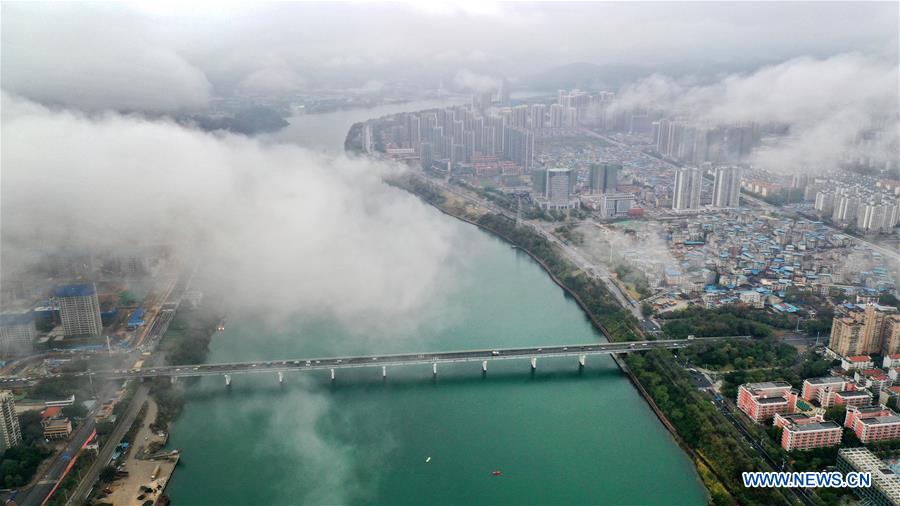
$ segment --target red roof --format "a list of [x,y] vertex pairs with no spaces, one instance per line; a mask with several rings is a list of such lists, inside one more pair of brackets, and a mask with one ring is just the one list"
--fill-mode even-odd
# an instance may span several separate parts
[[893,360],[897,360],[900,359],[900,354],[892,354],[888,356],[890,357],[889,358]]
[[42,419],[50,419],[58,415],[61,411],[61,407],[56,406],[46,408],[42,414]]
[[846,359],[852,362],[864,362],[871,361],[871,357],[863,355],[861,356],[851,356]]

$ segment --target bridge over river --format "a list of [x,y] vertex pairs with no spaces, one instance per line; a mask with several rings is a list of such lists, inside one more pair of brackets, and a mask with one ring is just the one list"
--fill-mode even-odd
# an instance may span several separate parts
[[[597,343],[515,348],[506,348],[402,354],[291,359],[247,362],[221,363],[152,367],[133,369],[104,370],[57,374],[49,377],[90,377],[94,379],[135,379],[161,377],[179,378],[217,375],[224,377],[226,384],[230,384],[232,375],[258,373],[277,374],[280,382],[285,372],[328,370],[334,380],[338,370],[354,368],[380,368],[382,376],[386,376],[389,367],[416,365],[431,365],[433,374],[437,375],[439,363],[480,362],[482,371],[487,372],[489,361],[502,360],[530,360],[531,369],[536,369],[540,358],[549,357],[576,357],[581,368],[585,365],[587,356],[639,352],[657,348],[672,349],[684,348],[696,343],[727,339],[746,338],[750,336],[728,336],[685,339],[612,343]],[[37,378],[18,378],[13,381],[29,381]]]

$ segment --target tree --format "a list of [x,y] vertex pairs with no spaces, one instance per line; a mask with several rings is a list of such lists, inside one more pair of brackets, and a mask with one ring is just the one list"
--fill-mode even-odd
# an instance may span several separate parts
[[64,406],[61,410],[64,416],[71,418],[75,418],[82,419],[86,416],[88,411],[81,402],[77,402],[69,406]]
[[824,417],[827,420],[832,420],[839,424],[839,425],[843,425],[846,415],[846,405],[836,405],[829,408],[827,408]]
[[116,475],[117,471],[115,467],[111,465],[106,465],[101,471],[99,475],[100,481],[107,483],[111,483],[116,479]]

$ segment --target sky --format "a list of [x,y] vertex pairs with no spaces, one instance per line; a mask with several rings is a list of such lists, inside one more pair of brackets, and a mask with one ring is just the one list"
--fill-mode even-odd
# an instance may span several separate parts
[[638,65],[652,70],[715,69],[718,64],[741,70],[800,57],[825,58],[852,51],[897,64],[898,53],[898,3],[824,2],[583,3],[412,2],[406,3],[171,3],[2,3],[2,87],[40,101],[90,109],[100,108],[171,110],[203,107],[211,96],[235,91],[284,92],[305,88],[358,87],[387,80],[434,80],[462,72],[527,81],[528,76],[561,65],[577,62]]

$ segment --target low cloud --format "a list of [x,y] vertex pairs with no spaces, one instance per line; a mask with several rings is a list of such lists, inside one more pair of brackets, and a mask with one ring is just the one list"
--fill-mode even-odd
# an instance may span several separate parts
[[455,85],[461,88],[475,92],[481,93],[492,92],[498,90],[501,84],[501,80],[495,77],[477,73],[464,69],[456,73],[454,80]]
[[2,88],[44,103],[78,108],[84,110],[138,110],[168,112],[205,107],[212,87],[203,72],[188,62],[173,48],[157,43],[143,20],[126,10],[77,4],[32,5],[4,4],[2,28]]
[[442,294],[451,282],[446,270],[457,228],[410,194],[383,184],[382,177],[403,169],[369,160],[327,156],[292,145],[270,145],[235,135],[212,135],[165,122],[107,113],[95,117],[69,111],[55,112],[4,93],[2,143],[2,253],[4,278],[13,278],[26,270],[32,249],[107,251],[143,244],[173,243],[179,253],[200,258],[237,307],[283,320],[297,313],[335,318],[359,330],[415,316]]
[[[843,54],[826,59],[796,58],[777,65],[767,66],[748,74],[732,74],[706,85],[656,74],[625,89],[617,99],[616,108],[646,107],[708,125],[754,122],[760,124],[780,124],[788,127],[789,135],[774,146],[757,152],[752,161],[764,167],[787,171],[832,169],[849,157],[863,155],[896,161],[898,153],[898,68],[895,62],[854,54]],[[862,147],[857,141],[873,129],[880,133]]]

